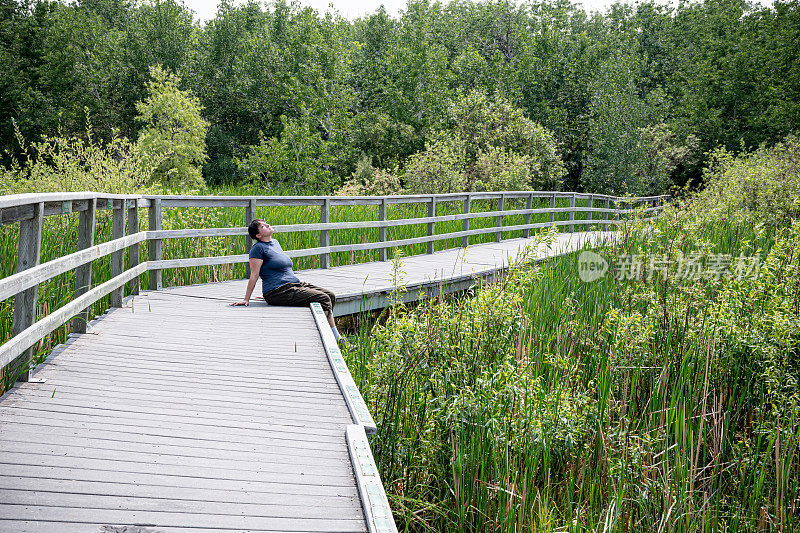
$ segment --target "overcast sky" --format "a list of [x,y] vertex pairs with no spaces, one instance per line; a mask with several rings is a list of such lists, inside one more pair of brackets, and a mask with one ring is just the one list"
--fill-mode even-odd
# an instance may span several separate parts
[[[397,16],[400,10],[406,6],[406,0],[301,0],[301,4],[310,6],[321,12],[328,10],[328,6],[331,2],[341,15],[347,18],[353,19],[363,15],[373,13],[382,3],[390,15]],[[187,6],[194,10],[202,22],[215,18],[218,0],[184,0]],[[603,10],[614,2],[614,0],[582,0],[582,4],[587,11],[596,10]],[[665,4],[667,0],[662,0]]]

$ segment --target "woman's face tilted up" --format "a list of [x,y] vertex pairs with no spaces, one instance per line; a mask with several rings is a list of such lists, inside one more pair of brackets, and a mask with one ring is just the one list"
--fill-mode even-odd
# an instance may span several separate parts
[[258,225],[259,229],[259,233],[257,235],[258,241],[267,241],[271,240],[274,231],[270,225],[266,223],[262,222]]

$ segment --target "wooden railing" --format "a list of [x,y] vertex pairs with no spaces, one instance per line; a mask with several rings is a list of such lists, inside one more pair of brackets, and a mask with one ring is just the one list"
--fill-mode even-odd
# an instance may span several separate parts
[[[156,196],[116,195],[88,192],[11,195],[0,197],[0,224],[19,223],[18,252],[15,274],[0,279],[0,301],[14,297],[14,313],[12,337],[0,347],[0,367],[22,368],[19,380],[28,381],[32,346],[71,319],[72,332],[85,333],[90,305],[107,296],[112,307],[121,307],[126,284],[130,294],[139,294],[139,277],[147,272],[150,289],[161,289],[163,269],[243,263],[248,261],[248,254],[222,256],[162,259],[162,240],[169,239],[226,236],[248,236],[246,227],[163,230],[161,226],[161,209],[191,207],[225,207],[245,209],[245,221],[255,219],[258,206],[320,206],[320,222],[273,226],[280,233],[319,231],[319,246],[288,251],[290,257],[319,256],[321,268],[329,268],[331,253],[361,250],[377,250],[379,260],[387,261],[387,249],[426,242],[428,254],[435,252],[435,242],[447,239],[460,239],[461,246],[467,246],[471,236],[493,233],[497,243],[506,232],[521,232],[527,238],[532,229],[554,226],[567,226],[571,232],[578,226],[615,226],[625,222],[631,214],[655,217],[669,197],[659,196],[633,198],[551,191],[507,191],[497,192],[373,197],[305,196],[222,197],[214,196]],[[45,216],[79,213],[77,249],[74,253],[40,264],[43,223]],[[73,270],[75,274],[74,300],[36,321],[38,285]],[[378,220],[350,222],[331,222],[332,206],[378,205]],[[377,227],[378,241],[331,246],[331,231]],[[388,206],[394,204],[428,204],[428,217],[388,219]],[[97,211],[106,209],[112,211],[112,234],[110,242],[94,244]],[[427,230],[426,236],[393,240],[387,240],[387,228],[422,224]],[[91,288],[93,261],[111,255],[111,277],[106,281]],[[443,202],[463,202],[462,213],[437,216],[437,205]],[[436,223],[462,221],[461,231],[436,234]],[[472,212],[472,204],[479,200],[496,201],[496,210]],[[470,228],[471,219],[494,218],[494,226],[487,228]],[[148,209],[148,231],[139,231],[139,209]],[[525,209],[505,209],[506,200],[524,199]],[[503,225],[506,216],[524,216],[524,224]],[[536,198],[549,200],[549,208],[532,208]],[[147,241],[147,261],[141,261],[138,246]],[[531,223],[534,214],[548,214],[548,222]],[[567,199],[570,207],[556,207],[557,199]],[[586,219],[576,219],[576,213],[586,213]],[[246,237],[246,252],[254,244]],[[576,206],[577,200],[586,200],[586,206]],[[556,216],[567,214],[566,220],[556,220]]]

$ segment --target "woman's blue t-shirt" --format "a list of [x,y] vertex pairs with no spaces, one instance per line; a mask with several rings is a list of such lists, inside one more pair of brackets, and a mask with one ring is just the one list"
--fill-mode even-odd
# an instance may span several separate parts
[[267,242],[257,241],[250,250],[249,257],[264,260],[259,272],[262,282],[262,292],[265,294],[276,288],[287,283],[296,283],[300,282],[292,270],[293,264],[291,258],[284,253],[279,243],[275,238]]

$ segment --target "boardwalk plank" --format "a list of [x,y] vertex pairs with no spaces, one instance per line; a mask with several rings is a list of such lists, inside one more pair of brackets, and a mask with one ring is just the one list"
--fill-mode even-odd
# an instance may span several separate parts
[[[204,411],[230,413],[232,409],[244,414],[257,414],[273,412],[281,413],[286,412],[308,413],[314,416],[323,416],[327,418],[341,416],[344,423],[349,423],[351,418],[345,406],[340,406],[335,398],[326,402],[322,401],[304,404],[292,399],[270,397],[230,399],[223,395],[203,395],[202,391],[192,394],[183,394],[170,391],[161,391],[136,388],[119,388],[110,389],[90,383],[59,381],[49,381],[45,384],[30,384],[24,393],[33,397],[42,396],[52,398],[63,395],[74,395],[84,398],[89,394],[103,394],[103,398],[109,399],[113,398],[126,402],[138,401],[146,405],[184,405],[188,411],[193,407],[202,407]],[[15,397],[15,392],[23,387],[19,387],[7,394],[9,398]],[[0,405],[6,400],[0,398]],[[319,408],[325,406],[324,411]]]
[[366,531],[363,517],[357,520],[329,519],[238,516],[224,515],[163,512],[118,510],[91,508],[71,508],[13,505],[4,504],[0,509],[0,520],[23,520],[35,515],[39,520],[58,522],[97,522],[109,524],[129,524],[150,525],[155,524],[168,527],[199,527],[212,529],[225,528],[240,528],[258,531],[318,531],[323,532]]
[[28,465],[46,467],[63,467],[107,472],[111,474],[120,473],[131,473],[159,475],[165,477],[180,477],[249,482],[270,483],[289,485],[315,485],[337,487],[350,487],[353,483],[353,477],[348,471],[349,466],[345,460],[338,467],[334,462],[324,468],[308,468],[306,472],[276,472],[262,466],[257,469],[247,467],[252,465],[229,462],[229,466],[221,467],[204,465],[201,460],[177,465],[161,463],[154,458],[148,462],[131,460],[121,457],[111,460],[93,457],[81,457],[65,455],[58,456],[32,453],[4,451],[0,460],[0,464]]
[[[107,442],[109,446],[114,446],[122,450],[128,444],[140,444],[148,447],[185,450],[187,454],[201,457],[209,453],[213,456],[221,451],[227,452],[233,457],[243,453],[248,454],[283,456],[324,458],[327,462],[329,458],[345,457],[346,453],[336,444],[320,444],[316,446],[304,446],[299,448],[291,442],[261,441],[257,443],[235,442],[218,435],[217,439],[175,435],[157,435],[145,434],[135,431],[122,432],[113,430],[95,429],[89,432],[81,428],[49,426],[46,432],[37,431],[38,425],[19,423],[14,426],[14,432],[6,440],[25,440],[31,442],[45,442],[44,436],[36,441],[36,436],[45,433],[53,438],[78,442],[84,440]],[[265,456],[262,460],[268,460]]]
[[188,487],[155,486],[125,483],[117,483],[11,476],[0,474],[0,488],[7,489],[92,495],[181,500],[199,502],[215,502],[235,504],[258,504],[269,505],[282,504],[287,507],[313,506],[317,507],[320,501],[323,497],[326,507],[334,508],[349,508],[358,503],[356,494],[344,495],[333,494],[321,495],[294,494],[290,499],[282,492],[234,491]]
[[[231,412],[230,407],[216,408],[205,406],[200,411],[194,403],[183,403],[148,400],[143,400],[135,396],[126,398],[113,397],[106,395],[102,400],[89,397],[84,393],[75,393],[60,389],[57,401],[55,395],[45,390],[28,392],[19,399],[39,405],[63,405],[124,410],[140,413],[156,413],[180,415],[189,418],[201,418],[211,421],[215,419],[242,422],[282,421],[295,421],[298,410],[294,403],[290,407],[253,410],[238,409],[235,413]],[[319,408],[301,410],[305,419],[325,427],[329,425],[338,427],[341,423],[347,423],[351,417],[343,412],[341,417],[332,417],[327,413],[320,413]],[[19,395],[16,391],[12,391],[8,401],[13,402]]]
[[347,506],[329,506],[321,507],[314,505],[307,499],[304,505],[283,501],[243,503],[232,503],[209,501],[186,500],[178,497],[168,498],[163,497],[149,498],[127,496],[91,494],[87,495],[68,492],[44,492],[40,490],[10,490],[0,488],[0,499],[4,504],[47,507],[92,508],[115,510],[176,512],[183,513],[262,517],[302,518],[323,518],[339,520],[357,520],[363,517],[360,509],[352,509],[350,499],[343,501]]

